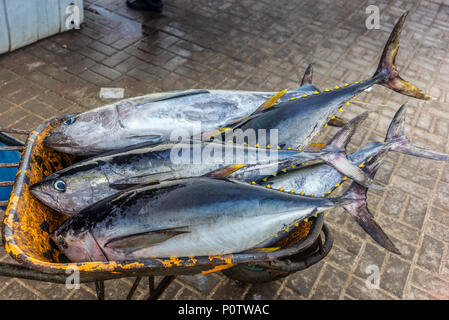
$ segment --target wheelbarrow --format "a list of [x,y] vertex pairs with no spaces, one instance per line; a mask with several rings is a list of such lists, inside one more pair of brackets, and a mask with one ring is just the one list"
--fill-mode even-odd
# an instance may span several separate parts
[[[123,261],[89,262],[74,263],[69,261],[48,237],[67,217],[44,205],[32,196],[29,190],[29,186],[54,172],[70,165],[77,160],[74,156],[58,152],[43,145],[44,138],[55,128],[68,118],[65,115],[48,121],[29,133],[23,148],[17,140],[9,140],[10,146],[0,148],[0,152],[21,151],[20,164],[9,164],[10,167],[18,166],[15,181],[1,181],[0,186],[13,186],[7,206],[2,227],[2,238],[6,251],[20,264],[0,263],[0,276],[6,276],[57,283],[66,283],[75,269],[79,273],[79,283],[95,282],[98,299],[105,299],[104,280],[131,277],[136,277],[126,299],[131,299],[143,277],[149,277],[149,292],[148,299],[157,299],[174,279],[179,275],[206,274],[221,271],[230,278],[244,282],[265,282],[277,279],[306,268],[323,259],[331,249],[333,241],[329,230],[324,223],[322,214],[310,219],[291,230],[279,243],[280,249],[272,252],[240,253],[221,255],[186,257],[165,257]],[[155,276],[164,276],[156,287]],[[17,130],[9,130],[13,133],[27,133]]]

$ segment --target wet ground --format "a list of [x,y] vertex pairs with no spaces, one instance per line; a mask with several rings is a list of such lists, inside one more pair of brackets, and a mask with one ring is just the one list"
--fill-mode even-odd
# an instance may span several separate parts
[[[236,1],[166,0],[163,14],[138,12],[127,9],[124,0],[86,0],[85,5],[86,20],[81,29],[54,36],[0,57],[0,126],[33,129],[45,120],[60,114],[84,111],[111,102],[98,98],[101,87],[125,88],[125,98],[160,91],[195,88],[223,88],[253,90],[279,90],[298,87],[303,71],[310,62],[315,62],[314,82],[320,89],[370,77],[376,68],[383,46],[396,19],[406,10],[410,11],[403,33],[397,62],[401,75],[434,97],[434,101],[422,102],[402,96],[379,86],[361,96],[340,114],[348,120],[365,110],[374,111],[353,138],[350,151],[370,141],[382,141],[392,117],[400,105],[408,100],[406,133],[417,144],[449,153],[449,4],[447,0],[423,1],[341,1],[323,0],[295,1],[243,0]],[[327,214],[326,221],[335,236],[334,248],[324,260],[306,270],[268,284],[242,284],[231,280],[219,273],[208,275],[178,277],[163,295],[163,299],[421,299],[449,298],[449,165],[391,153],[375,178],[389,188],[384,191],[369,192],[368,203],[378,222],[402,252],[401,256],[391,254],[375,244],[343,210],[334,210]],[[95,299],[94,285],[84,285],[78,290],[68,290],[64,286],[10,278],[0,278],[0,299]],[[123,299],[133,279],[106,281],[106,299]],[[366,7],[374,4],[380,8],[380,29],[368,30],[365,25]],[[365,283],[370,273],[369,265],[380,271],[379,289],[368,289]],[[135,296],[141,300],[147,296],[146,287],[142,283]],[[336,131],[332,127],[318,139],[323,141]],[[12,261],[1,248],[0,261]]]

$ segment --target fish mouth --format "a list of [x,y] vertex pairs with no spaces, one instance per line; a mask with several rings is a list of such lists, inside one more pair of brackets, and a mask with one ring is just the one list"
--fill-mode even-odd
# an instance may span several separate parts
[[60,132],[54,131],[52,131],[44,140],[45,144],[50,147],[67,147],[71,145],[72,144],[71,140],[67,138],[67,136]]
[[46,205],[52,208],[53,209],[58,210],[58,203],[56,198],[54,198],[52,194],[41,189],[38,187],[42,184],[39,182],[29,187],[29,189],[30,193],[41,202]]

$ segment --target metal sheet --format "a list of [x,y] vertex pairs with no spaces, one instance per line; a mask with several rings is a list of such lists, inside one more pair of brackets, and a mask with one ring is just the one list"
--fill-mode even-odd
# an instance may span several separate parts
[[19,1],[15,0],[5,0],[7,18],[9,22],[10,50],[14,50],[18,48],[34,42],[38,40],[38,34],[37,29],[38,22],[37,9],[39,1],[33,0],[23,0]]
[[9,51],[9,38],[7,21],[6,16],[5,4],[5,0],[0,0],[0,53],[6,52]]
[[60,28],[59,4],[59,0],[39,0],[39,5],[37,6],[38,26],[37,24],[38,34],[38,39],[42,39],[59,32]]

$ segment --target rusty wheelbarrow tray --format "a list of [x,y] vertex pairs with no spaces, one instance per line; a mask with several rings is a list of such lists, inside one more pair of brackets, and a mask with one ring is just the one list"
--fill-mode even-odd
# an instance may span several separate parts
[[[322,214],[310,220],[305,234],[275,252],[243,253],[210,256],[157,258],[123,261],[70,263],[49,238],[50,232],[56,229],[67,217],[42,204],[29,193],[29,186],[54,172],[70,165],[77,160],[75,156],[60,153],[44,146],[43,142],[48,133],[66,120],[68,116],[62,116],[43,123],[36,129],[30,132],[23,148],[20,162],[2,226],[3,241],[6,251],[21,265],[0,263],[0,275],[12,276],[58,283],[63,283],[73,270],[79,271],[81,283],[96,281],[98,297],[104,297],[104,280],[126,277],[137,277],[132,289],[135,290],[142,276],[150,276],[149,285],[155,297],[178,275],[206,274],[242,265],[263,267],[265,271],[273,269],[285,275],[305,268],[325,257],[332,246],[332,238],[327,228],[323,224]],[[319,242],[320,249],[296,263],[294,257]],[[158,287],[154,288],[154,276],[165,276]],[[326,235],[326,241],[323,246],[320,234],[322,230]]]

